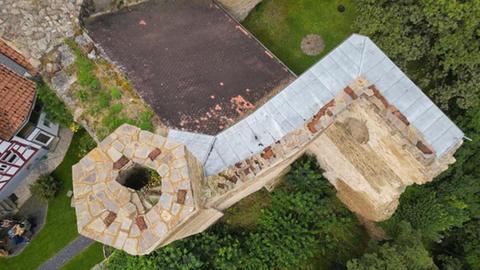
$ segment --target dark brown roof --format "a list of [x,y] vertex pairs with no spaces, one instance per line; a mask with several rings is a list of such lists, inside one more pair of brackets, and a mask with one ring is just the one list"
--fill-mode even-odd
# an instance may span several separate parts
[[239,120],[258,107],[260,103],[288,84],[294,77],[283,64],[279,61],[246,30],[212,0],[153,0],[113,13],[95,17],[85,23],[89,34],[105,51],[108,56],[122,68],[138,93],[168,127],[209,134],[216,134]]
[[7,44],[4,40],[0,38],[0,53],[6,56],[24,68],[33,76],[37,75],[37,70],[32,66],[26,57],[17,51]]
[[0,65],[0,138],[4,140],[10,140],[19,130],[28,119],[33,105],[34,104],[36,87],[34,82],[19,75],[2,65]]

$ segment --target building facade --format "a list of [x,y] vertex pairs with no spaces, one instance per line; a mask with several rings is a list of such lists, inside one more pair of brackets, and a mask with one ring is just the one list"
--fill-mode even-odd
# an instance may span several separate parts
[[16,210],[15,201],[16,197],[14,193],[15,189],[29,174],[48,152],[57,139],[59,128],[58,124],[50,122],[42,110],[43,103],[37,102],[35,78],[37,71],[33,68],[25,57],[0,38],[0,215],[6,214]]

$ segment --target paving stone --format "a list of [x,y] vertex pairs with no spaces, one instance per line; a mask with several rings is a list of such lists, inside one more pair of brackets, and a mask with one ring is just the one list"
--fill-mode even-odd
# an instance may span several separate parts
[[123,249],[128,252],[132,254],[135,254],[137,252],[138,240],[136,239],[128,238],[125,242]]
[[161,221],[160,215],[158,213],[156,208],[154,208],[149,211],[148,212],[145,216],[146,216],[148,222],[152,225],[157,223]]
[[171,182],[169,181],[162,181],[161,188],[162,192],[173,193],[174,191],[174,189]]
[[176,216],[180,211],[182,207],[183,206],[177,203],[174,203],[171,210],[172,215],[175,215]]
[[160,197],[159,203],[162,207],[162,208],[167,210],[170,209],[171,205],[173,201],[173,197],[169,194],[167,193],[163,193]]
[[[77,215],[80,233],[109,245],[122,249],[135,255],[143,253],[158,244],[159,236],[165,236],[178,225],[181,219],[193,213],[193,200],[189,175],[189,165],[186,160],[185,147],[175,142],[168,143],[165,139],[158,136],[127,125],[123,125],[108,137],[95,149],[74,166],[76,172],[73,178],[74,194]],[[115,180],[119,172],[131,168],[126,166],[127,162],[131,162],[157,170],[162,179],[158,190],[152,187],[151,192],[158,192],[158,205],[152,205],[146,198],[151,198],[145,195],[139,196],[138,192],[123,186]],[[202,175],[198,168],[194,167],[196,175]],[[158,145],[145,144],[145,141],[158,143]],[[92,171],[82,178],[84,171]],[[113,165],[123,158],[122,164]],[[192,207],[182,208],[183,203]],[[167,143],[171,149],[165,148]]]
[[167,230],[167,226],[162,222],[157,222],[154,228],[154,232],[157,236],[162,237],[166,234]]
[[161,177],[165,177],[169,171],[170,170],[169,166],[165,164],[161,164],[157,171]]
[[124,218],[121,224],[121,230],[127,231],[129,230],[132,223],[132,219],[126,218]]
[[146,146],[142,146],[142,147],[136,149],[135,152],[135,157],[142,159],[146,159],[151,151],[151,148]]
[[121,231],[118,234],[116,241],[115,239],[114,247],[118,249],[122,249],[123,246],[128,236],[129,235],[125,232]]
[[114,162],[122,158],[123,155],[117,150],[115,149],[117,148],[111,147],[110,147],[107,153],[108,153],[109,156]]

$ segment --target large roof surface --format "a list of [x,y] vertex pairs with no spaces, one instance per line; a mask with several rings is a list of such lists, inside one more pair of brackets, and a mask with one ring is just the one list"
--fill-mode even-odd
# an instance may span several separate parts
[[[169,133],[169,137],[185,143],[192,153],[203,153],[198,158],[204,161],[206,174],[213,175],[238,162],[246,159],[252,155],[258,153],[284,136],[303,125],[329,101],[355,80],[360,77],[364,77],[371,83],[375,85],[383,96],[400,111],[434,149],[436,157],[440,158],[450,149],[463,139],[464,134],[373,42],[368,37],[354,34],[312,67],[286,88],[259,108],[253,113],[216,136],[210,138],[210,147],[204,145],[197,151],[198,145],[193,138],[195,134],[183,135],[178,131]],[[209,153],[205,154],[204,148],[211,148]]]
[[10,46],[0,38],[0,139],[5,140],[10,140],[19,130],[28,118],[35,100],[36,87],[34,82],[24,77],[35,75],[37,72],[24,56]]
[[0,63],[8,67],[12,70],[18,73],[23,76],[26,72],[30,73],[27,75],[36,75],[37,73],[36,69],[32,66],[26,57],[14,49],[3,40],[0,37]]
[[87,19],[86,27],[90,36],[105,52],[107,56],[122,68],[138,93],[168,127],[214,135],[250,113],[257,106],[290,83],[296,77],[247,31],[212,0],[152,0],[120,11]]

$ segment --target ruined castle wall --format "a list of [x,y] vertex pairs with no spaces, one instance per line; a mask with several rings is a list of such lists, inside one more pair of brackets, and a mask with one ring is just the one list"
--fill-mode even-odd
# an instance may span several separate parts
[[219,219],[223,216],[223,213],[215,209],[209,208],[211,209],[201,209],[197,210],[193,216],[189,218],[186,222],[173,232],[169,234],[168,238],[163,241],[157,248],[165,246],[169,244],[174,241],[188,237],[202,232],[215,223]]
[[462,142],[440,159],[436,159],[431,146],[426,143],[423,137],[405,118],[397,109],[388,103],[375,87],[363,79],[359,79],[319,110],[319,112],[303,126],[266,148],[262,152],[232,166],[217,175],[207,177],[202,184],[203,198],[207,206],[222,210],[229,207],[243,198],[264,187],[270,187],[272,182],[284,173],[286,168],[306,151],[316,156],[326,178],[336,187],[338,198],[347,205],[350,209],[366,219],[377,221],[384,220],[390,217],[396,209],[400,195],[408,185],[425,183],[430,181],[454,162],[453,154]]
[[271,168],[257,175],[257,177],[254,181],[250,181],[240,186],[235,189],[230,191],[219,198],[209,203],[213,207],[219,210],[223,211],[242,199],[259,190],[265,186],[268,190],[278,178],[285,174],[287,168],[305,152],[306,148],[302,148],[291,156],[280,162]]

